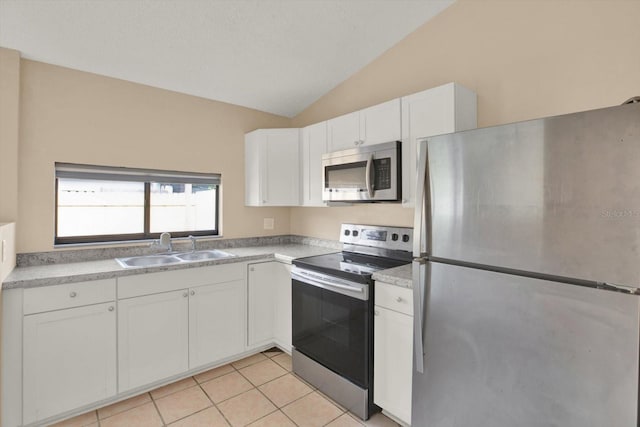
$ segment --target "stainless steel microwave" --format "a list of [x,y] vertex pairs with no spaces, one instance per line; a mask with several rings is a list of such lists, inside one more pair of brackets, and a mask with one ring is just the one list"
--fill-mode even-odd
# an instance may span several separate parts
[[401,141],[396,141],[388,143],[378,144],[324,154],[322,158],[323,176],[323,201],[334,202],[395,202],[400,201],[402,196],[401,171]]

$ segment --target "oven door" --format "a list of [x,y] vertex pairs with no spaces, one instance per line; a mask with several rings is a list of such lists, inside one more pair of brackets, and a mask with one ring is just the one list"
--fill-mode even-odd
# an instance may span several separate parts
[[370,378],[372,342],[373,336],[372,302],[369,298],[369,286],[294,267],[292,271],[292,321],[293,345],[298,351],[359,386],[365,388],[369,387]]

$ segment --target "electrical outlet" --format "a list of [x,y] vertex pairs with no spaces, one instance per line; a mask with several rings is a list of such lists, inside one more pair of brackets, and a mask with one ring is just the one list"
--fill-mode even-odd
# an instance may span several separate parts
[[263,223],[263,228],[266,230],[273,230],[274,228],[274,218],[264,218]]

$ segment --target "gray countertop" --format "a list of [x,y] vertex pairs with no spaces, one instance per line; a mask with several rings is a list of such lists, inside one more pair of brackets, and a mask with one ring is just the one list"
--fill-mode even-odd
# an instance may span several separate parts
[[412,264],[408,264],[397,267],[385,270],[375,272],[373,275],[374,280],[383,282],[403,287],[412,288]]
[[241,262],[278,260],[277,261],[289,263],[296,258],[338,252],[335,248],[292,243],[288,244],[230,248],[223,250],[237,256],[229,258],[171,265],[137,268],[123,268],[113,259],[21,267],[15,268],[2,284],[2,289],[25,288],[47,286],[91,280],[105,279],[139,274],[199,267],[213,265]]
[[[235,257],[204,261],[161,266],[134,268],[123,268],[113,259],[20,267],[15,268],[2,285],[2,289],[29,288],[120,277],[125,276],[214,265],[241,262],[256,262],[274,260],[291,264],[292,259],[325,254],[339,251],[334,248],[295,243],[271,245],[225,248],[224,250],[236,256]],[[399,286],[411,288],[411,264],[373,273],[373,279]]]

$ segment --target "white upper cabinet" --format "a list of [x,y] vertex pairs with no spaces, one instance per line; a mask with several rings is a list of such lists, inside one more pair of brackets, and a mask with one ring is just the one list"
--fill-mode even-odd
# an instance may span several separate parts
[[359,111],[350,113],[328,120],[328,152],[343,150],[356,147],[356,146],[360,145],[360,122]]
[[402,173],[403,187],[403,207],[414,207],[417,163],[417,150],[416,139],[475,128],[477,124],[477,100],[474,92],[456,83],[450,83],[410,95],[402,98],[402,143],[403,169]]
[[362,145],[366,145],[401,140],[401,103],[399,98],[335,118],[328,121],[328,151],[337,151],[356,147]]
[[397,141],[401,139],[401,104],[400,97],[362,110],[360,112],[360,138],[363,142],[363,145],[382,143],[393,141]]
[[327,121],[308,126],[301,130],[301,147],[302,167],[301,171],[302,179],[302,206],[326,206],[322,199],[322,155],[328,151],[327,142]]
[[245,135],[245,205],[250,206],[298,206],[300,202],[299,173],[299,129],[260,129]]

